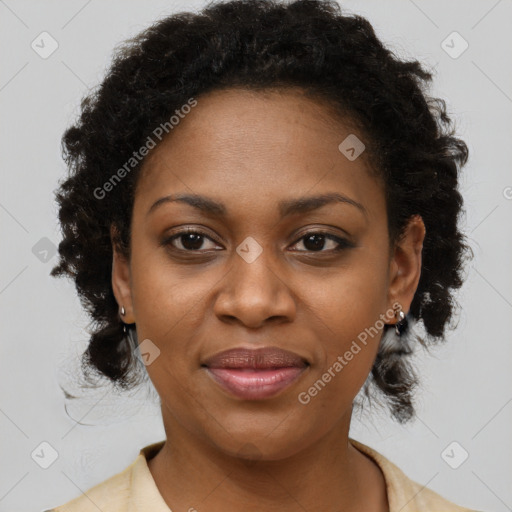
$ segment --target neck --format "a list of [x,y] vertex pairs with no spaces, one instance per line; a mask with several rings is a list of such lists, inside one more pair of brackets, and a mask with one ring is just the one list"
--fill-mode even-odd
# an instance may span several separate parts
[[238,511],[242,508],[248,512],[266,511],[273,512],[314,510],[319,512],[371,510],[377,512],[388,512],[384,478],[379,468],[374,462],[351,445],[348,438],[350,414],[326,435],[298,452],[283,458],[272,460],[255,455],[257,448],[246,444],[245,458],[224,452],[185,428],[162,409],[167,439],[157,455],[148,462],[149,469],[164,500],[172,510],[183,510],[206,509],[210,512],[225,512]]

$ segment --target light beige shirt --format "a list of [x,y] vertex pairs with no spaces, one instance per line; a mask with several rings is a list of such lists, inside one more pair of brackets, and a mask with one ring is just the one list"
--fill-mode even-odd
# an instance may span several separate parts
[[[155,455],[163,445],[163,441],[142,448],[138,456],[126,469],[91,488],[81,495],[63,505],[45,512],[104,512],[172,512],[163,499],[156,485],[148,466],[147,461]],[[386,483],[390,512],[477,512],[470,509],[459,506],[445,499],[438,494],[410,479],[395,465],[379,453],[367,446],[350,438],[352,445],[375,461],[383,473]]]

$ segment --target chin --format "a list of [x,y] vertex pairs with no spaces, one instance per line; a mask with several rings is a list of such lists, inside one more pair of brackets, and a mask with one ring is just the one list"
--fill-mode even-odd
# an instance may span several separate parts
[[[305,448],[304,439],[312,437],[305,428],[298,429],[292,415],[287,419],[285,419],[289,413],[282,412],[279,414],[264,418],[259,418],[254,414],[241,417],[239,412],[235,417],[228,415],[222,417],[226,419],[220,427],[214,420],[215,430],[204,433],[209,438],[209,442],[226,455],[248,461],[275,461],[285,459],[298,453]],[[312,425],[311,430],[318,432]],[[224,430],[224,425],[230,425]]]

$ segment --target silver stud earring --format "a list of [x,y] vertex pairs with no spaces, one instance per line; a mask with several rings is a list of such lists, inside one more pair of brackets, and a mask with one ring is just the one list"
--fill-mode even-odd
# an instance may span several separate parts
[[402,310],[401,308],[395,312],[395,318],[397,319],[397,323],[395,325],[395,331],[398,336],[402,336],[401,335],[407,323],[406,316]]

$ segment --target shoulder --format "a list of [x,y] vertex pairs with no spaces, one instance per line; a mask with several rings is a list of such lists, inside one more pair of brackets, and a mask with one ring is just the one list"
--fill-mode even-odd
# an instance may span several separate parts
[[160,509],[164,503],[157,489],[148,467],[147,460],[160,449],[164,442],[163,441],[146,446],[141,449],[139,454],[133,462],[125,469],[100,483],[90,488],[79,496],[62,505],[44,512],[99,512],[123,512],[131,509],[136,503],[155,504],[154,510]]
[[446,499],[437,493],[413,480],[409,478],[394,464],[375,450],[357,441],[350,439],[350,443],[360,451],[372,459],[380,468],[384,476],[386,483],[390,512],[430,512],[434,511],[439,512],[478,512],[474,510],[460,506]]
[[50,510],[49,512],[97,512],[98,510],[115,512],[119,511],[126,510],[129,498],[131,477],[134,466],[137,462],[136,460],[121,472],[94,486],[75,498],[62,505]]

